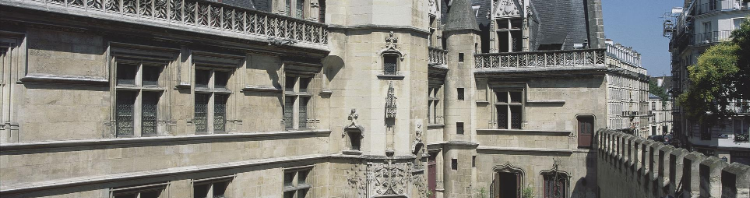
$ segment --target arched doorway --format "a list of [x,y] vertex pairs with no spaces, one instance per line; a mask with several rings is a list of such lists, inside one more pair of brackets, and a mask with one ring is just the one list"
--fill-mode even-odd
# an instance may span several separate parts
[[509,163],[503,165],[496,166],[493,170],[494,174],[492,184],[492,198],[521,198],[521,191],[524,185],[524,177],[525,173],[522,169],[514,166]]

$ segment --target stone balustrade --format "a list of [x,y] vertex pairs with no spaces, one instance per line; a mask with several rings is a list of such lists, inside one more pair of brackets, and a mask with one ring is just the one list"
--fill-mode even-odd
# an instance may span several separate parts
[[215,33],[219,35],[238,35],[242,38],[267,40],[273,44],[286,44],[305,43],[311,45],[326,45],[328,30],[325,24],[254,10],[230,6],[225,4],[196,0],[27,0],[23,1],[12,0],[14,6],[19,6],[66,14],[80,15],[86,17],[115,20],[130,23],[134,23],[192,31]]
[[429,64],[443,65],[447,64],[447,50],[440,49],[438,48],[430,47],[428,48],[429,58]]
[[587,66],[604,66],[606,53],[605,49],[587,49],[583,50],[572,50],[550,51],[513,52],[477,54],[475,56],[475,69],[480,70],[488,70],[510,68],[554,67],[564,67]]
[[607,130],[600,130],[596,137],[598,154],[597,167],[597,174],[600,197],[622,198],[637,197],[703,197],[750,197],[750,166],[737,163],[727,163],[716,157],[712,156],[708,157],[698,152],[692,152],[661,143],[617,131]]

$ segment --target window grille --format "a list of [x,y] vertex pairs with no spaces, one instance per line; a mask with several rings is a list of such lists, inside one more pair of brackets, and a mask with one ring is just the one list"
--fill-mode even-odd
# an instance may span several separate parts
[[208,112],[208,104],[209,98],[210,96],[206,94],[196,94],[195,103],[195,108],[194,123],[196,128],[196,132],[199,133],[205,133],[207,132],[207,128]]
[[521,129],[522,121],[522,107],[520,106],[510,106],[511,116],[511,128],[516,129]]
[[293,128],[293,115],[294,101],[294,97],[286,97],[285,99],[284,114],[284,118],[285,128],[289,129]]
[[142,109],[142,136],[155,135],[157,134],[157,108],[159,93],[151,92],[144,92],[143,96]]
[[214,129],[214,132],[224,132],[226,131],[225,126],[226,128],[226,106],[228,95],[215,95],[214,102],[214,121],[213,125]]
[[134,136],[134,122],[133,115],[134,117],[134,112],[135,92],[117,92],[116,105],[116,134],[118,137],[127,136]]
[[507,119],[508,121],[507,105],[498,105],[497,108],[497,118],[498,128],[503,129],[508,129],[508,124]]
[[394,55],[385,55],[384,58],[384,75],[396,75],[398,74],[397,61],[398,57]]
[[299,111],[299,125],[298,125],[300,129],[304,129],[307,128],[307,103],[309,99],[310,98],[300,98]]

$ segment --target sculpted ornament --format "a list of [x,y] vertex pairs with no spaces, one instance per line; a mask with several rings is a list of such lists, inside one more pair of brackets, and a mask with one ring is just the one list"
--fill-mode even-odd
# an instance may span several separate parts
[[394,90],[392,82],[389,85],[389,87],[386,99],[386,118],[395,118],[397,110],[397,106],[396,101],[397,98],[394,93]]
[[496,8],[495,13],[495,17],[503,17],[516,16],[520,16],[520,12],[517,5],[516,6],[515,0],[500,0],[495,6]]
[[372,184],[371,189],[378,195],[402,195],[406,194],[407,185],[409,185],[411,170],[411,163],[394,163],[390,160],[386,163],[368,163],[368,170],[371,170],[370,175],[368,178]]
[[363,165],[358,164],[354,164],[354,165],[351,169],[347,171],[347,181],[350,188],[355,190],[357,195],[357,197],[366,197],[367,191],[367,185],[366,172],[363,168]]

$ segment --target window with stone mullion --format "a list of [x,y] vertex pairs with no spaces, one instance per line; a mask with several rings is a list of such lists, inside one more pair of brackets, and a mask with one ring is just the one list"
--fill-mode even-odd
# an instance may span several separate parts
[[231,93],[227,86],[232,73],[231,69],[212,67],[202,67],[196,68],[195,77],[195,95],[194,120],[195,130],[197,134],[206,134],[227,133],[226,127],[227,119],[228,100],[231,95]]
[[521,129],[523,121],[523,100],[522,91],[500,91],[496,92],[497,102],[496,100],[497,120],[497,128],[502,129]]
[[285,171],[284,176],[283,198],[303,198],[307,197],[309,190],[311,187],[307,181],[309,173],[310,173],[310,169],[304,169],[300,170],[289,170]]
[[158,135],[157,127],[158,123],[158,104],[162,91],[159,87],[158,83],[160,75],[164,66],[157,63],[151,63],[145,64],[142,62],[123,59],[115,63],[116,80],[114,89],[115,95],[115,137],[129,137],[152,136]]

